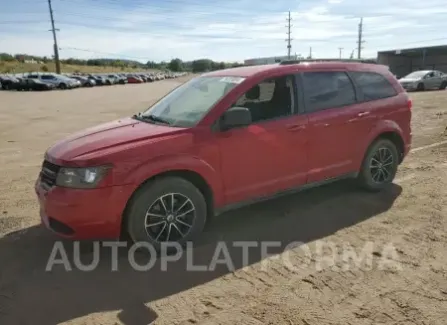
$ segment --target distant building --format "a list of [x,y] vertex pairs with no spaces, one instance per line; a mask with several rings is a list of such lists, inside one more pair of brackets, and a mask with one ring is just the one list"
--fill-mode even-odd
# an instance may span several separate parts
[[447,73],[447,45],[442,45],[438,46],[403,49],[398,49],[378,52],[378,58],[377,56],[378,63],[389,66],[391,72],[392,72],[398,77],[402,77],[413,71],[420,70],[439,70]]
[[[282,62],[280,61],[288,60],[288,56],[277,56],[275,57],[271,57],[255,58],[244,60],[244,65],[257,65],[272,64]],[[302,57],[295,55],[293,55],[289,58],[293,60],[301,58]]]

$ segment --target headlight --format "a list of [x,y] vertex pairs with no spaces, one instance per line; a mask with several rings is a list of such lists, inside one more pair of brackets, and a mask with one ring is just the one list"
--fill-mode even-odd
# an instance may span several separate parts
[[62,167],[59,172],[56,179],[56,186],[75,188],[82,189],[88,189],[95,188],[110,168],[110,166],[98,166],[100,167],[78,168],[70,168]]

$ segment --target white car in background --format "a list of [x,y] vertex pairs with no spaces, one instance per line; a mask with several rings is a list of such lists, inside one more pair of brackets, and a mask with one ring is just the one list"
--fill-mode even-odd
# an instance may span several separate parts
[[26,78],[34,79],[38,79],[44,82],[54,84],[57,88],[62,89],[69,89],[74,88],[81,87],[82,83],[78,80],[73,79],[66,76],[62,75],[47,73],[31,73],[27,75],[26,74]]
[[408,91],[418,90],[419,91],[431,89],[447,89],[447,75],[443,72],[436,70],[422,70],[420,71],[415,71],[411,73],[400,79],[399,81],[403,88]]

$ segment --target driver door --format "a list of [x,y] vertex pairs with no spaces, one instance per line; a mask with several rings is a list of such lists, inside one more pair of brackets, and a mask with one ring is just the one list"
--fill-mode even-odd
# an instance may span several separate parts
[[433,72],[429,72],[424,78],[424,83],[425,89],[434,89],[437,87],[436,83],[436,79],[437,79],[434,72],[432,71]]
[[[293,76],[285,76],[263,81],[244,94],[233,106],[242,106],[251,110],[254,121],[248,126],[218,132],[216,138],[220,150],[221,160],[221,170],[225,191],[226,204],[230,204],[272,195],[280,191],[306,183],[307,171],[307,153],[306,149],[307,139],[307,117],[297,114],[296,91],[295,82]],[[278,80],[282,78],[282,83]]]

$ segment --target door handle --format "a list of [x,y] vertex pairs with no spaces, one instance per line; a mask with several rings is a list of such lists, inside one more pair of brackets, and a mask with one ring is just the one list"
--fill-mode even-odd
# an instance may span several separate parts
[[362,117],[366,116],[370,114],[370,112],[362,112],[357,114],[358,117]]
[[287,129],[290,131],[298,131],[302,130],[306,128],[305,125],[295,124],[297,125],[291,125],[287,126]]

